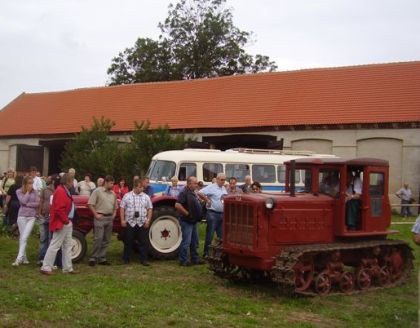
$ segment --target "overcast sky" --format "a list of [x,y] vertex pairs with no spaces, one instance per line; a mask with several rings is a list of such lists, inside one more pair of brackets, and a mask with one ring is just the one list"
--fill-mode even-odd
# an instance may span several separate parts
[[[0,13],[0,109],[23,92],[43,92],[105,85],[107,81],[106,71],[113,57],[126,47],[131,47],[138,37],[158,38],[159,32],[157,24],[165,19],[170,0],[17,0],[13,1],[2,1]],[[256,41],[246,49],[253,54],[259,53],[270,56],[282,70],[402,61],[420,60],[420,0],[414,0],[260,0],[228,0],[227,5],[233,8],[235,25],[244,30],[254,32]]]

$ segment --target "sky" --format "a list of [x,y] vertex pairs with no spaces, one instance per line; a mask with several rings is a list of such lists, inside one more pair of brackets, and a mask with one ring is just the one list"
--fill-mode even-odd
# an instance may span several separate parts
[[[112,58],[127,47],[132,47],[138,37],[148,37],[156,39],[161,32],[156,25],[167,17],[168,5],[176,0],[122,0],[118,1],[96,0],[22,0],[12,1],[0,0],[0,109],[24,92],[45,92],[106,85],[108,77],[106,72],[111,63]],[[226,6],[232,8],[235,25],[241,29],[254,32],[254,40],[246,49],[249,53],[267,55],[278,64],[278,71],[311,68],[420,60],[420,0],[255,0],[227,0]]]

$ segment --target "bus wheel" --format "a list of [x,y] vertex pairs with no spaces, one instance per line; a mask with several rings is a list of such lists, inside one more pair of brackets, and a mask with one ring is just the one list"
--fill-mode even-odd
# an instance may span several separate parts
[[87,243],[85,237],[85,235],[81,232],[77,230],[73,230],[72,237],[72,242],[71,257],[73,262],[75,263],[79,262],[83,259],[86,254],[87,250]]
[[178,251],[182,238],[182,234],[177,212],[174,207],[164,206],[153,208],[153,213],[152,222],[150,226],[148,242],[149,242],[149,253],[153,258],[160,259],[172,259],[177,257]]

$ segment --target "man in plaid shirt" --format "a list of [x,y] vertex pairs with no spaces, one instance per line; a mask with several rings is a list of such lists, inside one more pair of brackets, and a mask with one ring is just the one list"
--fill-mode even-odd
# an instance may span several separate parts
[[121,201],[120,206],[120,210],[121,226],[125,228],[125,232],[123,258],[125,264],[129,263],[134,240],[137,239],[139,246],[140,261],[143,266],[150,266],[147,261],[149,228],[152,216],[152,208],[153,208],[151,200],[149,196],[143,192],[143,187],[140,179],[135,179],[133,185],[133,190],[125,195]]

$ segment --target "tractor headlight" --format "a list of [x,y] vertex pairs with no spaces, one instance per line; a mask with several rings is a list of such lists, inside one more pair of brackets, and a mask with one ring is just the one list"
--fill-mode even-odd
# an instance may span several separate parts
[[273,198],[269,198],[267,199],[266,199],[265,203],[265,207],[268,209],[273,209],[274,207],[274,200]]

